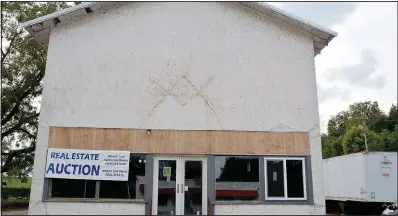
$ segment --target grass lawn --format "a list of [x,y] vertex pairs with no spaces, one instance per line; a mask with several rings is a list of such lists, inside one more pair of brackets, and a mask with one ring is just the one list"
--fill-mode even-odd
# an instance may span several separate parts
[[[17,199],[13,197],[9,197],[8,199],[1,199],[1,205],[2,211],[6,211],[23,210],[28,208],[29,204],[29,198]],[[3,177],[1,181],[2,183],[2,188],[31,188],[31,177],[30,179],[29,177],[27,182],[21,182],[21,180],[17,178],[9,177]],[[3,185],[3,182],[7,183],[5,184],[7,185]]]
[[16,178],[7,177],[3,177],[2,180],[2,182],[6,182],[6,185],[2,185],[2,187],[15,188],[30,188],[31,186],[31,178],[28,178],[28,181],[23,183],[22,183],[20,179]]

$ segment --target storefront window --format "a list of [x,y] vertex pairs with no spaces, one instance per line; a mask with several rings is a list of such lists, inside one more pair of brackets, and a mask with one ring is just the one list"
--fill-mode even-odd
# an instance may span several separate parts
[[[100,181],[92,180],[70,179],[66,179],[50,178],[50,198],[83,198],[121,199],[144,199],[145,179],[145,175],[146,155],[140,154],[131,154],[129,164],[129,176],[128,181]],[[96,191],[99,191],[99,197],[96,197]]]
[[54,178],[52,179],[51,180],[51,197],[56,198],[95,198],[95,193],[96,181],[90,180],[86,180],[64,179],[58,179]]
[[220,201],[229,200],[234,200],[259,201],[259,156],[216,156],[215,159],[216,193],[216,200]]
[[265,158],[265,163],[266,189],[265,193],[266,195],[266,199],[293,200],[302,200],[306,199],[305,176],[304,162],[304,158]]
[[133,155],[133,153],[130,157],[129,172],[129,181],[100,181],[100,191],[99,198],[104,198],[125,199],[144,199],[145,176],[145,172],[146,156],[144,155]]

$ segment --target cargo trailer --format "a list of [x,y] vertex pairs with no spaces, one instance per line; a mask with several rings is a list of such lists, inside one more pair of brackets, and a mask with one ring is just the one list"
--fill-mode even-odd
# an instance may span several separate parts
[[358,209],[364,209],[363,202],[368,207],[375,203],[379,204],[384,203],[397,202],[397,152],[362,152],[358,153],[335,157],[323,160],[324,181],[325,189],[325,196],[326,202],[331,201],[337,201],[344,212],[344,207],[347,211],[349,207],[356,206],[352,213],[360,213]]

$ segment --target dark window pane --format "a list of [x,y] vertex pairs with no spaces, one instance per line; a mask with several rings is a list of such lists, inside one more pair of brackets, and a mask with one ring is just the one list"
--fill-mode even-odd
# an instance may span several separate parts
[[259,157],[255,156],[216,156],[215,159],[216,194],[216,200],[259,200]]
[[95,193],[96,181],[90,180],[86,180],[64,179],[60,179],[54,178],[52,179],[51,180],[51,197],[54,198],[95,198]]
[[157,196],[158,202],[158,215],[173,215],[176,211],[176,181],[177,171],[176,167],[177,165],[177,160],[159,160],[158,173],[158,198]]
[[283,166],[283,162],[282,160],[276,161],[278,160],[268,160],[266,164],[267,168],[267,196],[270,197],[284,197],[284,185]]
[[128,181],[100,181],[100,192],[99,197],[102,198],[128,199],[144,199],[145,175],[146,155],[142,155],[130,154],[129,171],[129,177]]
[[202,181],[202,161],[185,161],[185,175],[184,186],[188,186],[188,190],[184,194],[184,215],[196,215],[198,212],[201,216],[202,208]]
[[303,175],[303,165],[301,160],[286,160],[287,178],[287,186],[288,198],[303,198],[304,196]]

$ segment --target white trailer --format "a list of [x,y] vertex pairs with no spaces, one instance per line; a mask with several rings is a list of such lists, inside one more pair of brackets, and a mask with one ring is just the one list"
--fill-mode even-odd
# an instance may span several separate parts
[[397,202],[397,152],[369,152],[367,153],[357,153],[331,158],[323,160],[324,181],[325,189],[325,200],[367,202]]

